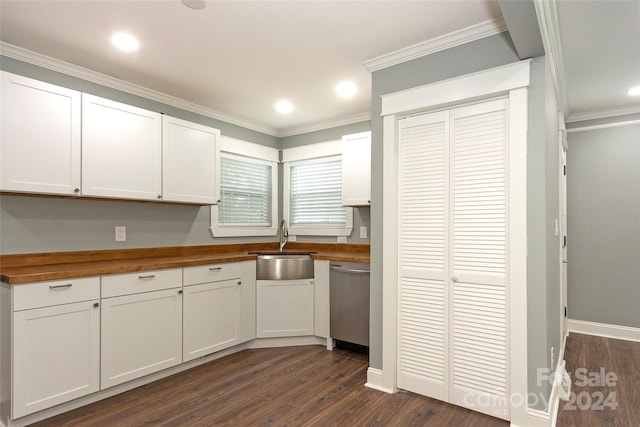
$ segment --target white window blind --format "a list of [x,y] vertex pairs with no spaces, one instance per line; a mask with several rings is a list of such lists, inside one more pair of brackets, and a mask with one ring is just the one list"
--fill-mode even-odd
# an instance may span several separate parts
[[273,164],[227,153],[221,153],[220,162],[220,193],[221,197],[218,209],[218,225],[223,226],[243,226],[267,227],[272,226],[272,205],[273,201],[272,176]]
[[347,222],[346,210],[342,205],[341,195],[342,191],[342,179],[341,156],[332,156],[324,158],[307,160],[291,163],[290,170],[290,181],[289,222],[291,226],[345,226]]

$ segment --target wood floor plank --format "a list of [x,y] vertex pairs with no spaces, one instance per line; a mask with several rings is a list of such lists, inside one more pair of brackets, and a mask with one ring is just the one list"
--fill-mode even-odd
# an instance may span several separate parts
[[322,346],[292,347],[246,350],[104,400],[34,424],[35,427],[52,427],[63,426],[86,427],[102,426],[115,427],[150,426],[357,426],[442,426],[505,427],[507,422],[445,403],[410,393],[401,392],[391,395],[364,387],[369,360],[366,355],[339,349],[328,351]]
[[[557,427],[610,426],[619,427],[640,426],[640,343],[601,337],[571,333],[567,339],[565,352],[566,368],[572,378],[572,393],[575,397],[575,401],[569,403],[561,401],[558,412]],[[577,373],[577,369],[586,369],[579,376],[584,376],[601,377],[601,368],[605,373],[615,373],[617,380],[614,385],[606,385],[602,380],[600,385],[590,384],[578,385],[577,381],[582,382]],[[607,405],[605,400],[597,404],[601,397],[611,398],[610,402],[618,403],[614,409]]]

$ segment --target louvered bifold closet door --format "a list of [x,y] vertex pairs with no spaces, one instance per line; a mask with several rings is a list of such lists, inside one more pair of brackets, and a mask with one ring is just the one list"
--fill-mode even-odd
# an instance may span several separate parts
[[451,353],[451,403],[470,407],[475,410],[508,419],[509,374],[508,341],[507,234],[507,100],[499,100],[452,110],[451,171],[451,261],[450,315]]
[[448,176],[449,112],[443,112],[402,119],[399,124],[399,187],[398,201],[399,235],[399,300],[398,387],[442,400],[448,400],[449,365],[448,318],[447,314],[448,298],[446,269],[448,262],[447,243],[448,229],[447,213],[449,209]]

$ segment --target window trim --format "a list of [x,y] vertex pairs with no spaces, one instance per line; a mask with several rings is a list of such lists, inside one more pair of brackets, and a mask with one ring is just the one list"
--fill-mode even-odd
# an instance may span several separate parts
[[234,237],[257,236],[276,236],[278,229],[278,206],[279,202],[278,191],[278,173],[279,151],[274,148],[232,138],[221,136],[220,141],[216,148],[216,193],[218,196],[218,204],[220,201],[221,193],[220,188],[221,158],[226,154],[236,158],[241,157],[246,158],[247,161],[266,164],[270,165],[272,169],[271,173],[272,177],[272,189],[271,226],[222,226],[218,224],[219,212],[219,204],[211,205],[210,212],[210,231],[213,237]]
[[311,236],[351,236],[353,229],[353,207],[345,207],[346,221],[345,226],[302,226],[290,224],[290,181],[291,163],[308,160],[319,160],[323,158],[342,155],[341,140],[336,141],[332,141],[295,147],[283,150],[283,217],[289,224],[288,230],[290,235],[298,236],[302,235]]

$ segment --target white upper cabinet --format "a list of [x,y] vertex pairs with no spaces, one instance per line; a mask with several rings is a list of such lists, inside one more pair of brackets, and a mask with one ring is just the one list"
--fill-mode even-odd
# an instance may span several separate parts
[[161,141],[162,123],[161,114],[90,95],[82,94],[82,124],[82,195],[126,199],[162,200]]
[[167,201],[202,204],[216,204],[218,200],[215,187],[216,145],[220,137],[220,131],[215,129],[172,117],[163,116],[162,153],[162,188],[163,200]]
[[342,136],[342,204],[345,206],[370,206],[371,148],[371,132],[364,132],[356,134]]
[[81,96],[79,92],[5,72],[1,72],[2,98],[1,117],[0,170],[0,189],[4,191],[68,195],[77,195],[80,191],[80,170]]

